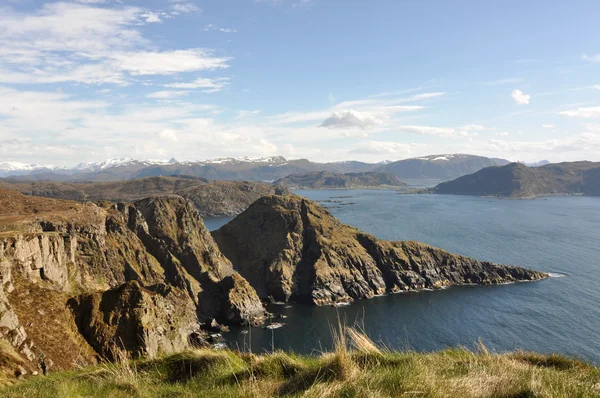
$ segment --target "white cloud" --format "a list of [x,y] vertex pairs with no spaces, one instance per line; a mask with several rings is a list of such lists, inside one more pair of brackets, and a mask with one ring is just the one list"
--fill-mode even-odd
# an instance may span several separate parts
[[331,114],[328,118],[323,121],[320,127],[335,128],[353,128],[366,129],[381,125],[384,121],[380,115],[376,115],[365,112],[361,112],[350,109],[345,111],[335,112]]
[[380,155],[399,157],[407,157],[416,149],[421,149],[425,147],[421,144],[404,143],[385,141],[362,141],[354,148],[349,151],[350,154]]
[[146,12],[140,15],[144,19],[146,23],[158,23],[162,22],[162,21],[159,14],[154,12]]
[[563,116],[581,118],[595,118],[600,117],[600,106],[595,107],[581,107],[574,110],[564,111],[559,113],[559,115]]
[[530,103],[530,95],[525,94],[522,90],[514,89],[511,94],[511,95],[517,105],[526,105]]
[[216,25],[212,24],[209,24],[204,26],[204,31],[208,32],[213,31],[218,31],[224,33],[234,33],[238,32],[238,30],[234,28],[220,28]]
[[445,95],[447,93],[443,92],[432,92],[430,93],[426,93],[418,94],[413,96],[412,99],[413,100],[417,101],[418,100],[422,100],[440,97]]
[[[443,137],[469,137],[476,136],[477,132],[471,132],[478,129],[472,129],[472,126],[465,126],[461,128],[442,127],[438,127],[418,125],[405,125],[401,126],[396,126],[395,129],[399,131],[414,133],[424,135],[429,135]],[[484,127],[482,126],[474,125],[477,127]]]
[[507,132],[499,132],[497,133],[496,134],[496,135],[501,137],[505,137],[511,135]]
[[162,99],[169,99],[188,95],[190,93],[186,91],[158,91],[149,94],[146,96],[147,98]]
[[163,140],[175,142],[179,140],[177,136],[176,131],[175,131],[171,129],[163,129],[165,130],[160,131],[158,135]]
[[[35,11],[26,14],[3,9],[0,15],[0,83],[36,84],[67,82],[90,84],[112,84],[125,85],[135,83],[135,76],[146,75],[171,75],[179,73],[204,71],[227,68],[230,57],[215,56],[213,50],[204,48],[178,49],[158,51],[139,29],[141,25],[160,22],[165,18],[171,18],[170,14],[131,6],[97,7],[98,1],[85,1],[86,5],[69,2],[46,3]],[[185,4],[174,4],[181,7]]]
[[237,120],[239,120],[250,116],[254,116],[259,114],[262,112],[259,110],[251,110],[253,111],[247,110],[240,110],[235,118]]
[[184,13],[186,14],[194,12],[200,11],[200,8],[195,5],[196,4],[188,3],[179,3],[173,5],[172,8],[176,13]]
[[229,78],[218,78],[214,79],[204,78],[198,78],[190,82],[183,82],[166,84],[163,86],[171,88],[190,89],[204,89],[203,92],[210,93],[222,91],[229,83]]
[[190,72],[220,69],[230,67],[227,63],[230,59],[225,57],[214,57],[211,50],[203,49],[190,49],[186,50],[180,50],[157,52],[127,52],[111,54],[109,58],[121,69],[127,71],[133,75],[166,75],[183,72]]
[[550,128],[555,128],[555,125],[553,124],[543,124],[542,127],[545,128],[552,129]]
[[600,54],[592,55],[583,54],[582,57],[583,60],[595,63],[600,63]]

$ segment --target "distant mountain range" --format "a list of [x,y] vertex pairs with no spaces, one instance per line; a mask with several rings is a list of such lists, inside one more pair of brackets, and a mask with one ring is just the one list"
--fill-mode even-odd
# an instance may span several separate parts
[[12,162],[0,163],[0,177],[16,177],[29,180],[62,181],[115,181],[160,176],[184,175],[219,180],[275,181],[291,174],[302,174],[319,171],[335,173],[386,172],[402,179],[430,179],[447,180],[475,172],[487,166],[508,164],[510,161],[463,154],[448,154],[422,157],[397,161],[385,161],[378,163],[367,163],[355,161],[348,161],[324,163],[312,162],[306,159],[289,160],[283,157],[243,158],[223,158],[199,161],[155,160],[137,160],[129,158],[118,158],[96,163],[82,163],[74,167],[60,167]]
[[427,191],[432,193],[521,198],[528,198],[547,195],[577,195],[600,196],[600,162],[587,162],[569,162],[554,164],[549,164],[537,167],[529,167],[520,163],[513,163],[500,167],[489,167],[472,174],[463,176],[452,181],[442,183]]
[[292,189],[337,189],[360,188],[393,187],[407,186],[398,179],[398,178],[388,173],[378,172],[344,173],[333,173],[325,171],[318,172],[314,172],[302,174],[293,174],[278,180],[274,184],[283,186]]

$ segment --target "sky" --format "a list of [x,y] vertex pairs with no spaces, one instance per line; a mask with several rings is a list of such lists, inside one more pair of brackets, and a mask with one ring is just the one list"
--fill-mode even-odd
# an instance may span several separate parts
[[203,0],[0,0],[0,160],[65,166],[113,158],[198,160],[234,156],[280,156],[321,161],[359,160],[373,162],[447,153],[466,153],[524,161],[600,160],[600,30],[597,23],[600,1],[498,0]]

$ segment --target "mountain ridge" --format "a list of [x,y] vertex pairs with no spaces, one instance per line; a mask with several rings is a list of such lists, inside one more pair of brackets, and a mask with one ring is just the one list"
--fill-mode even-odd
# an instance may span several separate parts
[[274,182],[274,185],[283,186],[292,189],[339,189],[362,188],[401,187],[407,186],[398,179],[389,173],[377,172],[345,173],[335,173],[322,171],[302,174],[292,174]]
[[583,162],[567,162],[530,167],[520,163],[513,163],[503,166],[485,168],[475,173],[463,176],[451,181],[442,183],[433,188],[427,189],[426,192],[440,194],[453,194],[483,196],[492,196],[514,198],[533,198],[538,196],[561,195],[583,195],[596,196],[600,195],[600,162]]
[[149,177],[131,180],[106,182],[60,182],[24,181],[17,179],[0,179],[0,187],[18,191],[26,195],[78,201],[94,201],[107,200],[115,202],[122,201],[133,201],[152,196],[170,194],[179,195],[192,201],[200,212],[201,216],[206,217],[228,216],[237,215],[257,199],[262,196],[279,192],[285,192],[285,188],[259,182],[239,181],[214,181],[199,177],[179,176],[168,177]]

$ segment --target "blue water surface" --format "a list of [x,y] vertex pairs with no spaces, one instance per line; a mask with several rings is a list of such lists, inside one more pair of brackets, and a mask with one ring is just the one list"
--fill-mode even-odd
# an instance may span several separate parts
[[[228,334],[231,346],[260,351],[278,349],[307,353],[328,349],[331,344],[331,328],[337,324],[339,318],[348,323],[358,322],[374,340],[393,348],[428,351],[461,345],[472,347],[479,339],[490,349],[500,351],[520,349],[567,354],[598,363],[600,356],[600,198],[582,197],[552,197],[533,200],[510,200],[448,195],[404,195],[392,190],[325,190],[321,191],[296,191],[301,195],[320,202],[342,221],[383,239],[392,240],[417,240],[457,253],[483,260],[522,266],[566,276],[552,278],[541,282],[485,287],[461,287],[438,291],[389,295],[368,300],[361,300],[348,307],[272,306],[270,311],[286,315],[284,327],[274,330],[254,328],[244,335],[237,329]],[[206,220],[207,227],[214,230],[231,219],[230,218]]]

